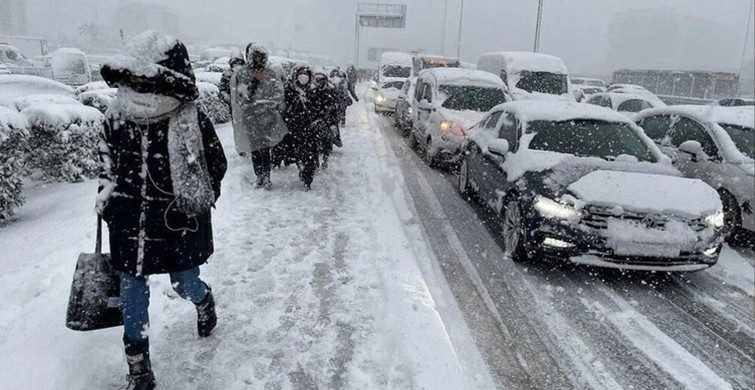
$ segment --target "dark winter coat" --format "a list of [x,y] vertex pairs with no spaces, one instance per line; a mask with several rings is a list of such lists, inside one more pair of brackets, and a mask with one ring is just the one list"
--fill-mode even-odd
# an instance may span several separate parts
[[[173,189],[170,172],[168,145],[168,117],[151,125],[138,125],[132,121],[109,118],[106,122],[100,145],[100,156],[110,167],[101,174],[101,182],[111,182],[115,184],[113,191],[102,214],[109,227],[111,253],[114,269],[127,273],[143,275],[176,272],[192,268],[205,263],[214,250],[210,213],[190,218],[176,209],[173,197],[169,195]],[[220,185],[227,167],[226,158],[210,119],[198,108],[198,116],[206,160],[216,198],[220,196]],[[143,172],[144,157],[146,155],[146,171]]]
[[286,109],[282,112],[283,118],[292,136],[298,139],[307,138],[311,132],[311,126],[315,118],[311,110],[309,98],[312,96],[308,94],[309,86],[305,86],[303,91],[296,86],[296,81],[290,81],[286,86],[284,94],[284,98]]
[[221,76],[220,82],[218,86],[219,91],[221,97],[226,104],[230,107],[231,103],[230,90],[230,81],[233,74],[233,68],[229,68],[224,71]]
[[328,84],[327,86],[320,88],[313,86],[308,92],[307,96],[311,106],[311,111],[313,115],[313,119],[323,126],[328,127],[331,125],[336,125],[338,122],[338,116],[341,102],[340,100],[340,96],[332,84]]

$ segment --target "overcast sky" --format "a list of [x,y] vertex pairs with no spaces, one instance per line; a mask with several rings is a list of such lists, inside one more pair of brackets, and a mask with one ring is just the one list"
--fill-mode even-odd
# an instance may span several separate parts
[[[619,66],[646,67],[708,68],[735,71],[740,64],[751,0],[545,0],[540,51],[563,57],[573,73],[608,73]],[[260,41],[282,48],[300,49],[326,54],[341,62],[352,61],[354,53],[354,13],[359,0],[153,0],[171,7],[179,16],[180,35],[186,40],[213,43]],[[474,63],[480,54],[487,51],[532,50],[537,6],[537,0],[465,0],[461,57]],[[383,47],[441,52],[443,45],[443,20],[445,0],[392,0],[389,2],[408,4],[407,28],[403,30],[363,29],[362,48]],[[49,32],[56,26],[71,29],[81,19],[92,19],[95,13],[79,11],[97,2],[102,7],[117,4],[118,0],[30,0],[30,17],[35,18],[32,26]],[[456,55],[460,0],[448,0],[445,47],[448,55]],[[636,23],[621,23],[627,15],[648,15],[647,21],[643,18]],[[114,19],[103,10],[97,13],[102,24],[112,24]],[[750,27],[747,58],[753,57],[753,27]],[[61,23],[61,18],[69,19],[70,23]],[[625,46],[630,52],[621,52]]]

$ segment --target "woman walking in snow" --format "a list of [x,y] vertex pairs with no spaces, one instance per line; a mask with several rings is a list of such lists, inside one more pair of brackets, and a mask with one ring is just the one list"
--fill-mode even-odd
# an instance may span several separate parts
[[292,69],[292,73],[285,89],[285,104],[286,108],[283,113],[283,117],[290,132],[291,138],[291,148],[300,171],[299,175],[305,191],[310,190],[319,159],[318,146],[318,136],[314,121],[314,115],[311,110],[308,94],[312,77],[312,70],[307,65],[297,65]]
[[211,122],[195,102],[198,92],[186,48],[179,40],[149,30],[133,38],[125,49],[125,53],[102,67],[101,74],[108,85],[119,88],[117,96],[106,114],[106,121],[99,145],[102,169],[96,210],[108,224],[113,267],[121,273],[121,296],[124,325],[123,339],[129,368],[128,389],[141,390],[155,388],[155,381],[151,366],[148,335],[149,275],[168,273],[176,293],[196,306],[199,337],[209,337],[217,323],[214,298],[210,287],[199,278],[199,266],[205,263],[213,252],[211,209],[220,194],[220,184],[226,170],[226,158]]
[[279,110],[283,108],[283,87],[274,70],[268,68],[268,53],[266,48],[259,44],[252,43],[247,46],[246,53],[247,65],[236,70],[231,78],[231,95],[234,137],[237,152],[241,155],[251,155],[255,174],[257,187],[268,187],[272,185],[270,178],[271,164],[270,150],[282,140],[288,131],[281,118]]
[[329,81],[327,75],[322,67],[317,67],[313,72],[313,76],[314,80],[308,94],[308,99],[311,104],[311,110],[317,131],[318,137],[318,149],[322,157],[322,169],[328,168],[328,160],[333,148],[333,144],[337,130],[339,103],[339,99],[334,87]]
[[229,108],[230,113],[232,109],[231,104],[231,94],[230,83],[231,77],[235,71],[245,65],[245,61],[243,55],[239,52],[230,57],[229,62],[229,69],[227,69],[222,73],[220,81],[218,88],[220,93],[221,98],[224,102]]

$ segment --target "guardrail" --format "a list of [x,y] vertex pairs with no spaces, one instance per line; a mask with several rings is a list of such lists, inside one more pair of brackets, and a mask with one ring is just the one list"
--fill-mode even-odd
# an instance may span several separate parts
[[659,98],[665,103],[669,105],[688,105],[706,105],[715,101],[710,99],[686,97],[680,96],[658,95],[658,99]]
[[53,79],[53,68],[29,67],[19,67],[15,66],[13,67],[8,67],[8,70],[13,74],[29,75]]

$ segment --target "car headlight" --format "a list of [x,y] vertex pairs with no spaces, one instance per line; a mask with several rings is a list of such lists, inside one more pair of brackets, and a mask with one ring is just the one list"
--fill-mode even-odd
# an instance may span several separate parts
[[386,100],[385,96],[381,94],[377,96],[376,101],[380,104],[384,103]]
[[440,122],[439,126],[441,134],[445,135],[451,128],[452,126],[452,122],[446,121],[445,120]]
[[412,107],[408,107],[407,109],[407,113],[410,115],[413,114],[413,109]]
[[567,220],[571,221],[578,220],[582,217],[582,212],[573,207],[542,196],[536,197],[534,207],[540,214],[542,216],[546,218]]
[[716,228],[721,228],[723,227],[725,222],[724,215],[723,211],[718,211],[705,217],[704,220],[709,226]]

